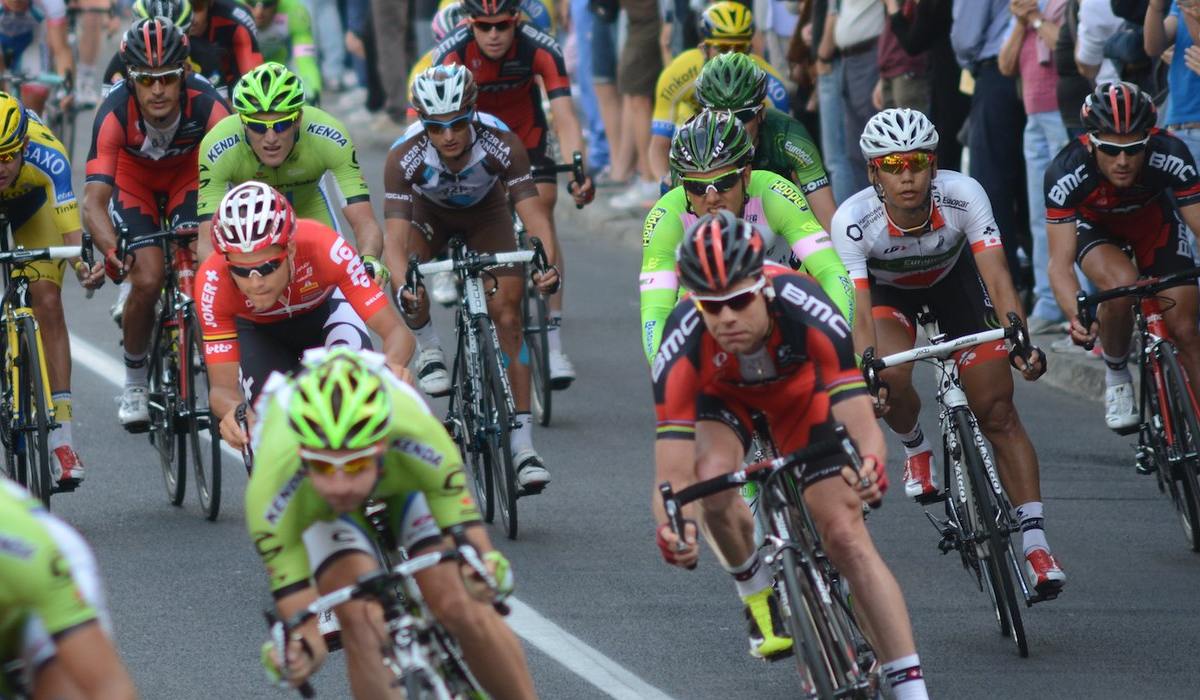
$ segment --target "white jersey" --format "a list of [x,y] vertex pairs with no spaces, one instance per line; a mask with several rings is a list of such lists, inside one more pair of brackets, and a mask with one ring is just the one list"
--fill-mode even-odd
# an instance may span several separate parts
[[932,182],[932,210],[929,225],[921,232],[905,233],[894,227],[885,214],[884,205],[873,188],[864,189],[847,200],[838,208],[831,222],[831,234],[834,245],[856,287],[860,288],[869,281],[901,288],[925,288],[941,280],[959,259],[967,244],[973,252],[1002,245],[1000,235],[988,196],[981,185],[973,178],[954,171],[940,170]]

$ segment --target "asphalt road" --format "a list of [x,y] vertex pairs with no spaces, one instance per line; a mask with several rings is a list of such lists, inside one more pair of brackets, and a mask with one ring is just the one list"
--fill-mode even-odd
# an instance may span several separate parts
[[[553,427],[535,432],[535,441],[554,477],[545,494],[520,501],[521,539],[499,542],[515,566],[518,596],[527,608],[512,622],[524,638],[540,697],[557,699],[642,698],[791,698],[796,691],[789,663],[770,665],[748,658],[742,616],[732,583],[706,550],[695,573],[663,565],[655,547],[651,514],[653,419],[648,376],[638,341],[637,249],[566,225],[563,234],[569,256],[565,345],[580,374],[575,386],[555,396]],[[1070,578],[1062,597],[1024,612],[1032,654],[1025,660],[999,635],[987,601],[955,559],[938,555],[936,532],[897,486],[868,525],[906,594],[929,688],[939,698],[1194,698],[1200,677],[1190,655],[1200,644],[1197,586],[1200,558],[1187,550],[1177,519],[1151,479],[1134,474],[1130,442],[1103,429],[1101,407],[1046,386],[1022,385],[1018,404],[1041,458],[1048,535]],[[257,698],[287,695],[268,687],[258,663],[258,647],[266,637],[261,612],[269,601],[264,574],[242,525],[244,479],[239,461],[226,459],[223,513],[216,524],[203,521],[193,492],[180,509],[167,504],[156,455],[143,436],[126,435],[117,424],[114,398],[122,375],[117,331],[106,313],[116,291],[109,285],[88,302],[70,280],[64,295],[75,346],[75,437],[89,475],[79,492],[54,498],[53,509],[81,530],[96,551],[107,583],[118,645],[145,699]],[[319,697],[349,697],[341,662],[336,656],[315,680]],[[361,140],[360,158],[375,187],[386,140]],[[893,444],[890,474],[899,480],[898,444]],[[83,143],[75,161],[78,182],[83,170]]]

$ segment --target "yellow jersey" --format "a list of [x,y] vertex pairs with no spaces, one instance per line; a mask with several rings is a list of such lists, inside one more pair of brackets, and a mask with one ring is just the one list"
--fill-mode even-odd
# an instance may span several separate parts
[[[695,83],[705,62],[704,56],[699,48],[693,48],[679,54],[660,74],[656,87],[655,103],[652,118],[652,134],[669,138],[673,136],[675,127],[682,124],[701,109],[695,98]],[[751,58],[767,73],[767,104],[785,113],[790,111],[787,89],[777,71],[761,56],[751,54]]]

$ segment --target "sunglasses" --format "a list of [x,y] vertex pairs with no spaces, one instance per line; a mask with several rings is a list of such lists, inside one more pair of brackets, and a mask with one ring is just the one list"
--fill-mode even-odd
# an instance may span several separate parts
[[484,33],[497,32],[503,33],[509,31],[517,21],[512,19],[493,22],[476,19],[472,19],[471,23],[473,27]]
[[173,85],[184,77],[185,69],[181,67],[175,69],[156,73],[133,71],[129,71],[129,77],[144,87],[150,87],[159,81],[165,85]]
[[8,164],[21,157],[25,150],[25,144],[23,143],[13,149],[0,153],[0,164]]
[[754,107],[735,111],[733,113],[736,118],[744,124],[747,124],[754,120],[763,110],[763,105],[760,104]]
[[325,476],[331,476],[340,470],[349,476],[377,466],[383,449],[376,447],[371,447],[340,456],[314,453],[302,450],[300,455],[309,471]]
[[936,158],[933,154],[921,152],[903,154],[892,154],[873,159],[873,164],[882,171],[892,174],[899,174],[908,169],[915,173],[924,171],[930,168]]
[[741,168],[707,178],[683,177],[679,178],[682,185],[687,192],[697,196],[706,196],[710,188],[716,193],[720,194],[732,190],[740,180],[745,168]]
[[1116,157],[1123,153],[1132,156],[1136,155],[1144,151],[1149,139],[1149,135],[1139,141],[1123,144],[1105,141],[1098,138],[1094,134],[1089,134],[1089,138],[1092,144],[1103,153],[1109,156]]
[[750,49],[750,44],[746,42],[729,43],[725,42],[708,41],[704,43],[718,54],[736,53],[747,53]]
[[695,304],[702,312],[714,315],[720,314],[726,307],[736,312],[741,311],[748,307],[765,287],[767,282],[766,277],[760,277],[758,281],[750,287],[728,294],[720,296],[704,296],[694,295],[693,300]]
[[299,112],[274,120],[260,120],[245,116],[240,117],[246,129],[258,134],[265,134],[268,130],[272,130],[278,134],[282,134],[294,126],[300,117],[300,113]]
[[262,277],[264,277],[276,271],[282,266],[288,255],[286,250],[277,256],[265,260],[257,264],[248,266],[240,266],[227,263],[227,267],[232,274],[243,278],[249,278],[256,274]]
[[427,132],[432,135],[441,135],[447,128],[456,134],[467,129],[471,120],[474,116],[474,110],[449,121],[441,121],[421,118],[422,123]]

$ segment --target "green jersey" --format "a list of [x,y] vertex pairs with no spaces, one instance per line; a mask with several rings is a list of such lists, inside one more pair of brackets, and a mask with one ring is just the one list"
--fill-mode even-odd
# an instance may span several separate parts
[[319,94],[322,88],[322,80],[316,57],[316,49],[312,31],[310,15],[302,0],[279,0],[276,13],[271,22],[264,27],[257,27],[259,47],[265,61],[273,61],[287,65],[294,65],[296,72],[303,82],[309,95]]
[[369,190],[359,166],[354,145],[342,123],[327,113],[315,107],[305,107],[302,113],[296,142],[286,160],[278,167],[267,167],[259,159],[247,141],[239,115],[234,114],[221,120],[203,139],[199,153],[199,180],[198,213],[202,219],[211,218],[228,187],[252,180],[262,181],[283,192],[293,204],[298,218],[314,219],[337,229],[335,214],[320,184],[325,172],[332,171],[347,205],[369,200]]
[[766,170],[781,175],[799,185],[806,196],[824,187],[829,187],[830,183],[818,150],[810,134],[803,124],[786,114],[772,107],[767,107],[764,120],[760,127],[758,143],[752,165],[753,170]]
[[[277,593],[307,585],[312,574],[303,534],[316,521],[332,521],[339,517],[311,486],[299,456],[299,443],[288,424],[287,408],[292,393],[290,383],[272,391],[269,386],[260,403],[267,403],[256,430],[255,467],[245,495],[247,528],[268,572],[271,590]],[[391,414],[381,476],[370,498],[386,504],[393,529],[398,530],[411,496],[423,494],[437,527],[444,529],[481,520],[479,512],[469,492],[458,449],[444,427],[415,390],[392,377],[388,380]],[[368,533],[372,528],[358,512],[347,516]]]
[[[854,290],[845,267],[834,249],[829,235],[815,219],[802,193],[787,179],[772,172],[753,170],[747,190],[747,200],[740,215],[744,220],[756,226],[766,239],[782,238],[790,249],[792,257],[800,262],[799,270],[813,276],[848,319],[853,320]],[[681,187],[676,187],[661,198],[647,215],[643,231],[643,259],[640,280],[641,315],[643,350],[651,363],[660,343],[663,325],[682,295],[676,272],[676,250],[685,232],[699,217],[689,210],[687,196]]]

